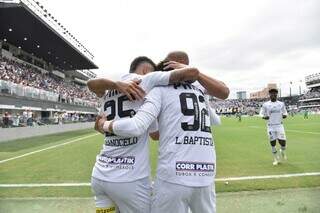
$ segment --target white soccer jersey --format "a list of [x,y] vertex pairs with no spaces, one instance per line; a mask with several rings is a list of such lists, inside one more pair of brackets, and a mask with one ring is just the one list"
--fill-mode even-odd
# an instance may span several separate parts
[[214,109],[209,106],[208,109],[209,107],[210,120],[210,124],[213,125],[221,125],[221,120],[219,116],[218,114],[217,116],[215,109]]
[[[96,162],[93,169],[92,176],[103,181],[116,182],[129,182],[149,176],[150,172],[148,143],[149,135],[148,137],[149,130],[140,136],[128,137],[117,136],[113,134],[106,133],[104,145],[100,153],[96,158]],[[107,119],[110,120],[133,116],[143,103],[143,101],[129,101],[127,97],[115,90],[109,90],[106,94],[100,111],[104,113]],[[124,80],[142,79],[140,86],[143,88],[145,92],[149,92],[153,87],[160,85],[168,85],[171,72],[153,72],[143,76],[135,74],[129,74],[123,77]],[[154,132],[158,129],[153,129],[155,125],[151,125],[150,132]]]
[[282,115],[287,115],[287,112],[285,106],[283,102],[279,101],[271,102],[273,101],[268,101],[263,104],[263,105],[260,112],[260,115],[264,117],[267,116],[269,116],[269,120],[267,121],[268,129],[272,130],[273,129],[281,128],[283,119]]
[[197,87],[190,84],[176,84],[170,86],[154,88],[146,97],[145,102],[136,115],[132,118],[118,120],[113,123],[113,131],[117,134],[128,134],[137,135],[143,133],[153,120],[158,118],[160,138],[159,143],[159,155],[157,177],[162,180],[181,185],[198,187],[211,185],[215,175],[216,162],[215,149],[210,126],[210,119],[208,109],[209,106],[205,100],[203,91]]
[[209,98],[210,98],[209,94],[208,94],[206,89],[197,81],[192,84],[197,87],[201,90],[204,91],[204,96],[207,103],[209,107],[208,108],[209,113],[210,117],[210,124],[213,125],[221,125],[221,120],[219,116],[218,114],[217,116],[215,109],[210,106]]

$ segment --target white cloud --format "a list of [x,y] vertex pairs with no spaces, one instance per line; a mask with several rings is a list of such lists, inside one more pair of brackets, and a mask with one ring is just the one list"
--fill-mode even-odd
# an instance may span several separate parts
[[171,0],[153,1],[147,0],[87,1],[71,0],[67,1],[59,0],[52,1],[43,0],[44,3],[53,14],[93,52],[96,57],[95,61],[100,68],[97,72],[100,76],[107,76],[113,78],[118,78],[128,71],[129,65],[133,58],[140,55],[146,55],[157,61],[163,58],[169,51],[178,49],[187,51],[193,64],[201,68],[201,70],[226,82],[233,89],[241,88],[252,90],[263,87],[269,82],[277,82],[283,85],[290,81],[297,81],[309,73],[318,72],[320,52],[320,3],[316,0],[270,0],[257,1],[251,0],[234,1],[190,0]]

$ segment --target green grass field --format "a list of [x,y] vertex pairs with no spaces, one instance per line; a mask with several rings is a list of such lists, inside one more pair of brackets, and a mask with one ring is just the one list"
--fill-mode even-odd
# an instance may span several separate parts
[[[43,206],[53,206],[48,212],[89,212],[93,205],[91,190],[89,186],[16,187],[12,188],[3,187],[1,184],[62,183],[89,183],[92,169],[96,155],[99,151],[103,142],[103,137],[92,130],[81,131],[8,142],[0,144],[0,212],[42,212]],[[240,123],[234,117],[224,118],[222,126],[214,127],[213,132],[217,155],[217,178],[292,174],[314,172],[320,172],[320,116],[312,116],[305,120],[299,116],[286,118],[285,125],[288,144],[287,156],[289,160],[277,166],[272,166],[272,157],[268,141],[265,122],[261,118],[255,117],[244,117]],[[218,194],[218,212],[320,212],[320,175],[309,176],[261,179],[229,181],[227,185],[224,181],[216,181],[216,190]],[[155,175],[157,159],[157,142],[150,142],[150,148],[152,175]],[[68,210],[59,210],[65,206],[69,206]],[[60,202],[68,196],[69,201]],[[80,211],[75,210],[84,204]],[[34,210],[35,206],[39,209]]]

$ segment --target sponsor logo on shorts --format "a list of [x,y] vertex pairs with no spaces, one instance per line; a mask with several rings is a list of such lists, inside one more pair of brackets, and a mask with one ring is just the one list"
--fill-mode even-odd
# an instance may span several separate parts
[[96,213],[115,213],[116,208],[114,207],[110,207],[108,208],[98,208],[96,209]]
[[199,172],[214,172],[215,168],[215,164],[214,163],[198,162],[176,162],[176,171],[182,171]]

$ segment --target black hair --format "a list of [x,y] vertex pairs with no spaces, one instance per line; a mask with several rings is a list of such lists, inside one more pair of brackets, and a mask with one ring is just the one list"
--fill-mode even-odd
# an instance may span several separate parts
[[165,65],[163,64],[169,61],[165,60],[162,60],[164,61],[161,61],[157,64],[156,69],[158,71],[169,71],[174,69],[172,68],[164,69]]
[[269,88],[269,93],[275,92],[278,93],[278,89],[274,88],[270,89]]
[[143,63],[149,63],[154,67],[152,68],[156,69],[156,64],[149,58],[145,56],[138,56],[140,57],[136,57],[131,63],[129,73],[134,73],[139,65]]

